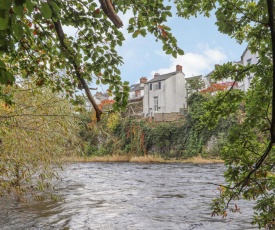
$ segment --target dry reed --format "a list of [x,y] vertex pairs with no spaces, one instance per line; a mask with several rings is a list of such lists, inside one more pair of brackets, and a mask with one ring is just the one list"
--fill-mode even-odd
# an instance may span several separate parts
[[134,157],[127,155],[114,155],[110,156],[73,156],[62,159],[66,162],[125,162],[146,163],[173,163],[171,162],[180,163],[192,163],[197,164],[218,163],[223,163],[223,160],[219,159],[207,159],[200,156],[201,155],[198,156],[182,160],[173,159],[167,160],[159,156],[150,155],[146,156],[134,156]]

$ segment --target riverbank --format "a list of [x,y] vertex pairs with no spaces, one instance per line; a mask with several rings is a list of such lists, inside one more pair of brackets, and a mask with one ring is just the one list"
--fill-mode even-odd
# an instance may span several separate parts
[[165,159],[161,157],[157,156],[150,156],[152,155],[146,156],[135,156],[121,155],[123,156],[118,155],[114,155],[112,156],[101,156],[103,157],[97,156],[75,156],[69,157],[62,159],[66,162],[69,162],[73,163],[78,162],[125,162],[146,163],[191,163],[198,164],[219,163],[223,163],[223,160],[219,159],[210,159],[201,157],[200,155],[195,157],[184,159],[179,159],[181,160],[175,159]]

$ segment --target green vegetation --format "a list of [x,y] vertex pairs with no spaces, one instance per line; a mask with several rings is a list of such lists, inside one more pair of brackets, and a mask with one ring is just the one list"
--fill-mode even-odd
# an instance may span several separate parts
[[[206,126],[201,125],[199,119],[205,112],[202,106],[204,102],[209,101],[210,96],[204,96],[195,92],[188,100],[190,111],[187,117],[183,120],[171,122],[151,123],[145,120],[140,120],[129,117],[122,119],[119,113],[112,113],[107,116],[103,117],[101,122],[97,124],[82,126],[80,135],[87,144],[84,151],[86,155],[94,155],[98,156],[111,155],[123,155],[138,156],[157,155],[166,159],[184,159],[200,155],[210,158],[219,157],[218,148],[223,142],[227,134],[228,129],[235,123],[233,118],[223,119],[211,130]],[[89,118],[91,120],[91,115],[82,117],[85,125]]]
[[21,86],[13,87],[8,86],[3,88],[6,94],[12,94],[14,105],[9,105],[1,102],[0,107],[0,171],[0,196],[15,196],[21,199],[34,195],[35,199],[42,199],[38,192],[51,189],[51,179],[59,177],[54,170],[59,164],[61,158],[67,155],[75,154],[80,151],[79,140],[75,132],[78,128],[78,121],[75,116],[73,107],[66,98],[62,97],[46,88],[38,88],[30,83],[23,83]]
[[[21,0],[1,0],[0,5],[0,85],[1,113],[0,195],[7,193],[21,194],[45,187],[47,179],[55,176],[48,170],[48,166],[59,154],[64,154],[67,150],[66,140],[75,140],[75,125],[70,105],[64,99],[61,104],[57,103],[47,104],[53,99],[59,100],[61,94],[74,99],[79,99],[75,95],[78,86],[83,89],[96,111],[96,120],[100,120],[101,113],[90,92],[88,83],[109,84],[109,91],[115,94],[114,110],[126,107],[129,89],[128,82],[121,82],[119,66],[124,62],[115,49],[124,41],[123,34],[117,29],[123,25],[116,13],[132,12],[133,16],[129,21],[128,31],[134,37],[150,33],[163,43],[163,50],[174,57],[183,54],[169,28],[164,24],[171,15],[171,7],[161,1],[118,1],[100,0],[100,5],[94,0]],[[163,154],[166,149],[171,157],[185,157],[204,151],[204,147],[213,132],[225,133],[217,138],[223,139],[222,153],[227,169],[225,173],[226,184],[220,187],[220,196],[212,202],[213,215],[226,215],[232,201],[240,198],[257,199],[253,224],[270,229],[275,229],[275,176],[274,172],[275,114],[275,7],[274,0],[258,1],[236,0],[175,0],[178,15],[185,18],[202,14],[207,17],[212,13],[216,14],[218,30],[241,42],[247,42],[251,51],[258,54],[259,62],[254,65],[244,66],[228,63],[217,68],[213,74],[215,80],[230,77],[239,82],[248,75],[254,75],[250,91],[246,94],[233,90],[218,93],[213,99],[206,100],[198,96],[195,100],[204,101],[204,106],[198,107],[190,101],[191,111],[184,124],[167,125],[169,124],[156,125],[130,120],[108,119],[107,115],[101,125],[90,124],[94,130],[92,134],[85,123],[80,134],[86,141],[86,152],[104,155],[115,150],[128,153],[149,154],[154,151]],[[9,88],[14,83],[17,76],[21,79],[30,79],[36,87],[50,87],[25,91],[25,86]],[[64,35],[63,25],[70,26],[76,30],[76,37]],[[238,211],[238,206],[234,206],[231,210]],[[37,183],[33,186],[32,181],[33,177]]]
[[218,215],[227,216],[229,210],[238,211],[238,199],[242,198],[247,199],[256,199],[255,211],[253,224],[257,224],[259,228],[275,229],[275,175],[274,168],[275,156],[274,152],[275,134],[275,23],[275,7],[274,0],[258,1],[235,0],[231,1],[218,0],[214,1],[210,0],[184,0],[186,1],[177,0],[176,2],[179,15],[188,18],[193,15],[202,14],[209,17],[210,13],[215,13],[217,19],[216,23],[220,32],[227,34],[231,37],[235,38],[237,42],[247,42],[250,51],[257,54],[259,58],[258,63],[246,66],[230,63],[224,64],[215,70],[213,76],[215,80],[226,78],[230,76],[233,80],[240,81],[250,75],[254,76],[249,92],[246,94],[231,89],[229,92],[221,92],[217,94],[215,98],[206,104],[208,110],[200,119],[201,123],[211,127],[215,127],[220,118],[226,118],[229,116],[233,116],[237,118],[237,124],[230,129],[226,143],[221,152],[227,168],[225,175],[226,183],[219,188],[220,194],[213,202],[212,207],[213,215]]
[[[171,15],[171,6],[167,6],[161,1],[122,1],[111,1],[77,0],[62,1],[58,0],[6,0],[0,2],[0,84],[12,84],[15,80],[15,76],[20,76],[24,78],[34,77],[38,86],[49,85],[54,90],[64,92],[69,97],[74,94],[78,86],[84,89],[86,94],[96,111],[96,116],[99,121],[101,112],[91,94],[88,85],[91,81],[97,84],[108,84],[110,92],[114,93],[115,97],[114,109],[125,108],[127,103],[129,89],[128,82],[121,82],[119,66],[124,62],[115,49],[125,40],[123,34],[119,29],[123,24],[116,13],[130,11],[134,15],[129,20],[128,32],[132,34],[132,37],[144,36],[148,33],[152,34],[159,40],[163,42],[163,50],[175,57],[183,52],[177,45],[177,41],[169,31],[169,27],[164,24]],[[63,29],[64,25],[75,29],[75,37],[66,35]],[[3,100],[8,97],[0,90]]]

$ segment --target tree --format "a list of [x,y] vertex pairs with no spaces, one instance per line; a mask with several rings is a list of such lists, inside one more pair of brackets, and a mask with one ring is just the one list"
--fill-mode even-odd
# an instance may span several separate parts
[[[96,111],[96,117],[99,122],[101,112],[91,94],[88,86],[90,82],[94,81],[98,84],[109,84],[109,91],[116,95],[114,109],[126,107],[129,89],[128,82],[121,82],[119,67],[123,61],[114,48],[122,45],[124,37],[119,28],[124,24],[117,15],[118,12],[125,13],[130,10],[134,16],[129,21],[128,31],[133,37],[144,36],[149,32],[163,42],[163,50],[175,57],[184,52],[177,45],[177,41],[169,31],[169,27],[164,24],[171,15],[171,6],[165,6],[163,1],[145,1],[139,0],[134,2],[130,0],[122,1],[100,0],[99,4],[94,0],[70,0],[66,1],[56,0],[6,0],[0,2],[0,84],[13,84],[17,75],[23,78],[35,77],[37,86],[50,85],[53,90],[62,91],[71,97],[75,92],[77,86],[84,89],[87,96]],[[63,26],[68,26],[75,29],[75,37],[67,35],[64,31]],[[8,95],[1,93],[0,96],[8,102],[10,102]]]
[[221,83],[213,83],[208,87],[207,88],[200,91],[200,92],[204,94],[207,93],[214,93],[220,91],[228,90],[231,87],[237,86],[237,83],[235,82],[223,82]]
[[28,83],[21,83],[21,87],[15,86],[16,87],[7,86],[2,89],[7,94],[12,94],[14,103],[11,106],[2,102],[0,104],[0,187],[0,196],[16,196],[20,199],[33,195],[37,198],[43,198],[38,195],[41,190],[48,192],[51,187],[51,179],[58,177],[55,169],[62,158],[78,153],[80,148],[80,142],[77,135],[79,121],[75,113],[75,109],[65,97],[62,97],[56,93],[52,93],[47,87],[39,88],[29,81]]
[[192,94],[193,92],[197,92],[201,89],[205,87],[205,82],[203,80],[201,75],[197,76],[195,76],[188,78],[186,78],[186,79],[188,86],[187,90],[188,94]]
[[[239,211],[238,203],[237,199],[241,198],[250,199],[256,199],[255,212],[253,224],[258,224],[259,228],[264,227],[270,229],[275,229],[275,177],[274,168],[275,156],[274,152],[275,134],[275,34],[274,30],[275,12],[274,0],[261,0],[257,1],[237,0],[219,0],[215,1],[209,0],[184,0],[176,0],[178,14],[186,18],[198,14],[202,14],[208,17],[210,13],[215,12],[219,31],[228,35],[234,38],[239,42],[247,42],[250,50],[254,53],[258,53],[259,59],[257,64],[248,66],[234,65],[231,63],[224,64],[215,70],[213,75],[216,81],[229,76],[237,82],[242,80],[247,75],[254,74],[252,85],[247,94],[241,92],[233,89],[233,85],[228,91],[219,92],[214,99],[206,104],[208,112],[203,115],[201,120],[210,127],[215,125],[220,117],[226,117],[234,114],[238,119],[238,125],[234,127],[230,130],[226,145],[223,147],[222,152],[227,168],[225,173],[226,185],[219,185],[220,196],[214,200],[212,205],[213,215],[227,215],[227,210]],[[236,205],[230,208],[230,204],[235,200]]]

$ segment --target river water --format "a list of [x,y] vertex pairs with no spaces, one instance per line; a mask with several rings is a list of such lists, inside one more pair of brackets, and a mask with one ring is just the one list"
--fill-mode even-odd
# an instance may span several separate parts
[[253,212],[251,203],[243,201],[236,201],[243,213],[229,213],[229,217],[211,217],[210,203],[217,193],[217,186],[212,183],[219,184],[223,182],[224,165],[220,164],[207,164],[203,165],[193,164],[153,164],[119,163],[78,163],[65,166],[61,176],[62,180],[56,185],[56,192],[63,197],[66,201],[56,203],[49,201],[45,201],[38,204],[33,203],[25,204],[0,200],[0,229],[8,230],[27,229],[36,230],[40,229],[89,230],[149,230],[154,229],[163,230],[184,229],[188,230],[245,229],[258,229],[250,225]]

